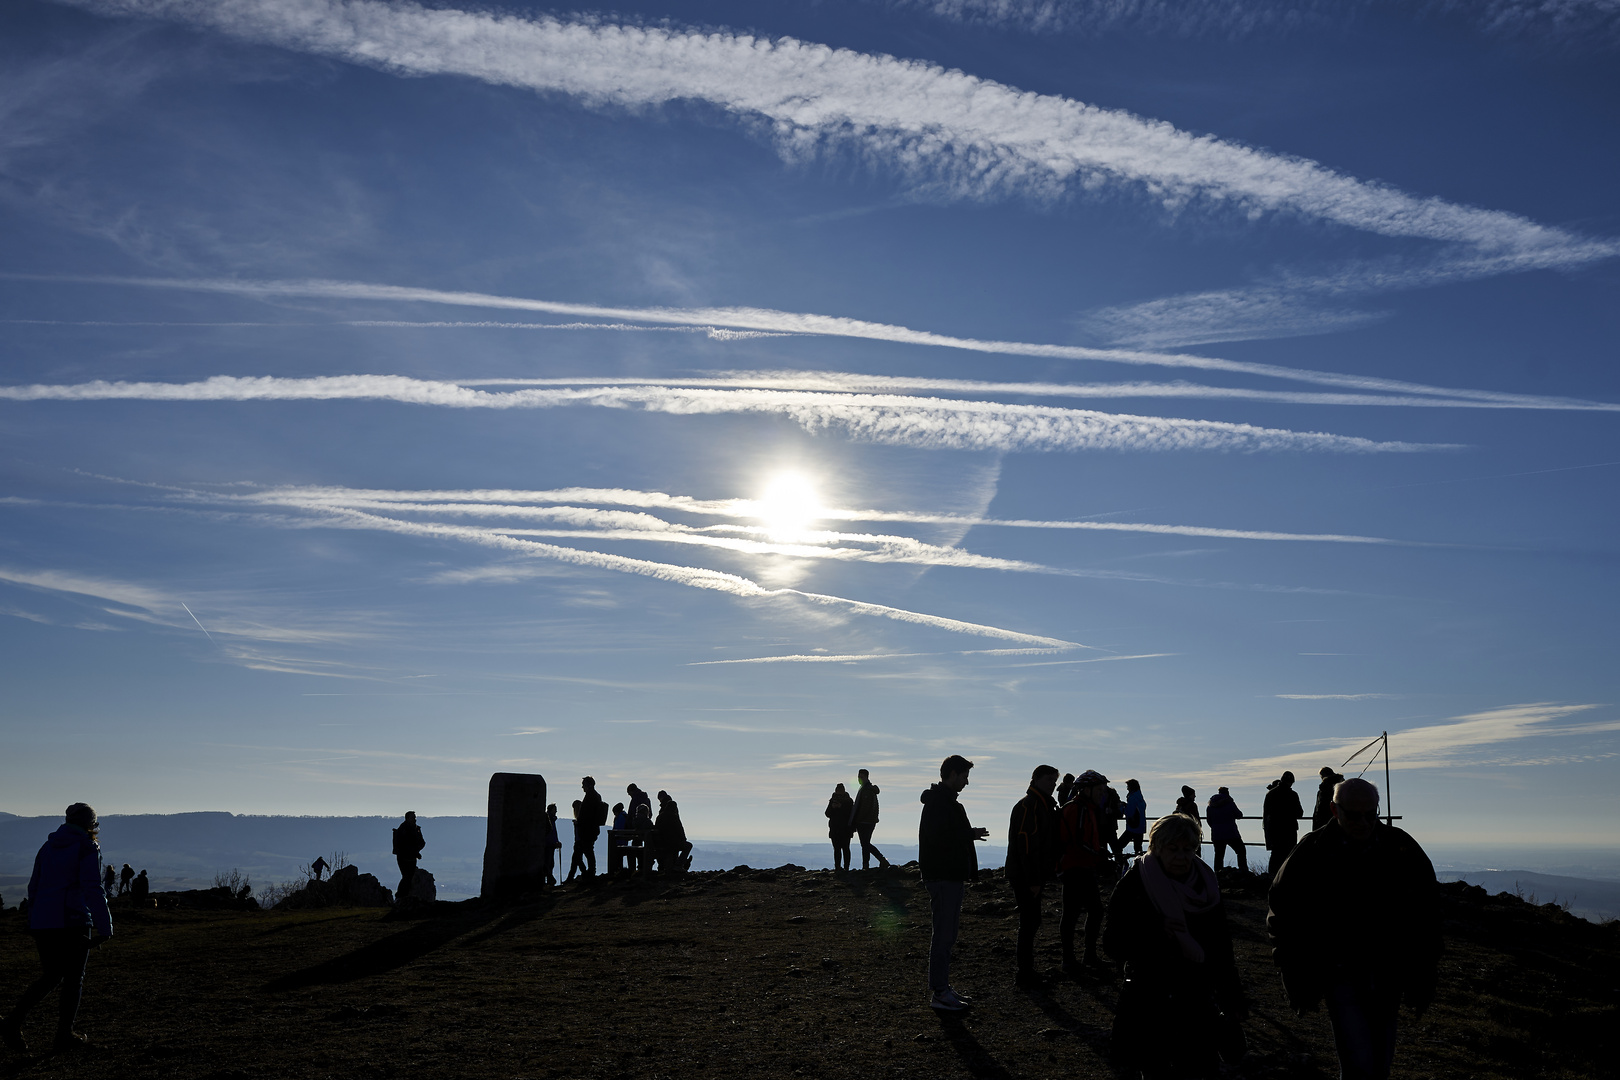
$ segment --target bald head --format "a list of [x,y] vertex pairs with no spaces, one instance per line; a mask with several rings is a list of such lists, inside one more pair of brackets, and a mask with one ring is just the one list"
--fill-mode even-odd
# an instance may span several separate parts
[[1333,811],[1338,824],[1352,840],[1363,841],[1370,837],[1378,822],[1379,792],[1374,785],[1360,778],[1354,778],[1339,783],[1334,789]]

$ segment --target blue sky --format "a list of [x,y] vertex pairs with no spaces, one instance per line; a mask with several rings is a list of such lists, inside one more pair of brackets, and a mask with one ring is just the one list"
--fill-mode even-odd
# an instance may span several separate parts
[[961,0],[471,9],[335,0],[82,0],[8,5],[0,15],[0,521],[5,811],[43,814],[82,797],[107,813],[212,809],[280,813],[478,813],[490,771],[542,771],[565,803],[578,775],[671,790],[699,837],[812,839],[831,785],[871,767],[895,831],[947,752],[978,761],[969,807],[995,820],[1039,763],[1141,778],[1153,811],[1167,811],[1180,784],[1229,785],[1250,813],[1282,767],[1307,776],[1390,730],[1396,811],[1421,838],[1605,843],[1620,725],[1614,670],[1620,431],[1620,227],[1612,180],[1620,169],[1620,19],[1611,3],[1205,5]]

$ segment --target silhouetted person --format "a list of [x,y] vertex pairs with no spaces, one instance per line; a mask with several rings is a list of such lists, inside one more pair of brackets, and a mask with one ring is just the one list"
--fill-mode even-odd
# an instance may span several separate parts
[[1105,851],[1117,858],[1122,845],[1118,842],[1119,824],[1124,815],[1123,804],[1116,789],[1105,784],[1097,804],[1099,808],[1098,820],[1100,837]]
[[1008,831],[1008,851],[1005,864],[1006,877],[1013,891],[1019,914],[1016,954],[1016,980],[1019,987],[1039,987],[1040,977],[1035,968],[1034,945],[1042,914],[1042,895],[1045,885],[1053,880],[1057,862],[1057,808],[1051,796],[1060,775],[1055,767],[1042,764],[1033,771],[1027,792],[1012,809]]
[[108,899],[112,899],[115,894],[117,876],[116,872],[111,866],[107,866],[104,871],[103,878],[103,888],[104,894]]
[[596,790],[596,783],[593,777],[587,776],[581,779],[581,786],[584,793],[583,798],[575,803],[574,838],[574,849],[569,872],[564,884],[572,882],[579,873],[588,878],[596,876],[595,845],[602,827],[607,822],[608,806]]
[[561,842],[557,826],[558,809],[556,804],[548,804],[546,809],[547,847],[547,860],[545,876],[545,885],[554,886],[558,883],[553,867],[560,863]]
[[1237,869],[1247,874],[1248,868],[1245,845],[1241,837],[1238,821],[1243,814],[1230,794],[1228,788],[1223,786],[1208,803],[1207,814],[1214,851],[1214,868],[1217,872],[1223,868],[1224,858],[1228,846],[1234,849]]
[[650,823],[652,816],[651,798],[633,782],[627,785],[626,792],[629,797],[629,801],[627,809],[633,828],[636,815],[637,807],[641,806],[646,808],[648,819]]
[[652,850],[651,845],[654,834],[654,821],[650,807],[650,799],[632,802],[630,809],[630,827],[636,835],[633,847],[626,852],[627,864],[633,873],[640,871],[650,872],[652,868]]
[[136,875],[131,884],[131,896],[136,906],[141,907],[145,906],[150,894],[150,883],[147,870],[143,869]]
[[0,1039],[16,1053],[28,1052],[20,1030],[27,1013],[54,989],[60,986],[58,1021],[53,1047],[58,1052],[75,1049],[89,1040],[72,1030],[81,999],[88,952],[112,936],[113,929],[104,888],[103,868],[97,838],[100,824],[92,807],[77,802],[67,808],[64,822],[38,851],[28,887],[28,916],[41,964],[41,976],[26,988],[9,1015],[0,1024]]
[[119,879],[118,896],[123,896],[127,894],[130,885],[134,877],[135,872],[129,863],[124,863],[119,874]]
[[393,829],[393,850],[401,876],[400,884],[396,892],[396,900],[403,899],[409,891],[425,841],[414,811],[408,811],[400,827]]
[[1192,818],[1201,825],[1202,819],[1196,800],[1196,790],[1189,786],[1181,786],[1181,797],[1177,799],[1174,808],[1174,813],[1184,814]]
[[853,834],[853,821],[854,804],[843,783],[838,783],[829,799],[825,812],[828,823],[828,834],[834,850],[835,871],[849,871],[851,862],[851,841]]
[[330,866],[322,856],[318,856],[310,865],[310,870],[316,882],[321,881],[324,873]]
[[660,790],[657,794],[659,809],[654,825],[659,868],[664,871],[684,872],[690,865],[693,846],[687,839],[677,803],[666,791]]
[[879,818],[878,787],[870,782],[868,769],[863,768],[857,771],[858,789],[854,797],[854,808],[852,814],[852,823],[860,839],[863,861],[863,869],[870,869],[870,860],[874,857],[878,860],[880,869],[888,867],[890,863],[870,841]]
[[1071,796],[1075,778],[1074,773],[1064,773],[1061,782],[1057,785],[1056,794],[1056,802],[1060,807],[1068,802]]
[[1135,779],[1126,780],[1127,793],[1124,805],[1124,828],[1115,843],[1114,854],[1116,859],[1121,858],[1125,844],[1129,842],[1134,844],[1134,854],[1141,855],[1147,827],[1145,797],[1142,795],[1139,782]]
[[967,881],[977,878],[977,857],[974,842],[988,838],[988,828],[972,827],[957,797],[968,784],[973,763],[957,754],[943,760],[940,769],[941,781],[929,787],[919,796],[923,806],[919,827],[919,860],[921,876],[930,896],[932,930],[928,969],[930,1005],[940,1011],[959,1011],[970,1006],[969,1000],[958,995],[949,984],[950,955],[959,929],[961,909]]
[[621,802],[613,804],[612,811],[612,831],[628,830],[629,825],[629,816],[625,808],[625,804]]
[[1379,793],[1373,784],[1358,778],[1339,783],[1332,803],[1333,821],[1303,838],[1278,873],[1270,888],[1267,928],[1290,1004],[1301,1014],[1326,1001],[1344,1080],[1382,1080],[1390,1075],[1395,1048],[1398,1005],[1403,999],[1419,1018],[1434,998],[1438,961],[1442,948],[1439,892],[1432,863],[1411,835],[1378,819]]
[[[1064,971],[1071,976],[1081,975],[1084,966],[1100,963],[1095,949],[1102,930],[1104,906],[1100,891],[1101,871],[1107,860],[1099,817],[1108,781],[1104,775],[1094,770],[1087,770],[1076,778],[1071,799],[1059,810],[1059,847],[1057,869],[1063,887],[1060,932]],[[1074,937],[1082,912],[1086,915],[1084,960],[1075,957]]]
[[1263,804],[1262,823],[1266,846],[1270,853],[1268,871],[1273,878],[1298,842],[1299,820],[1303,813],[1298,795],[1293,788],[1295,777],[1291,771],[1285,771],[1280,778],[1269,785]]
[[1323,767],[1319,772],[1320,781],[1312,816],[1312,831],[1318,830],[1334,818],[1332,806],[1335,788],[1345,778],[1330,767]]
[[1108,906],[1102,945],[1112,958],[1124,963],[1126,976],[1115,1018],[1113,1046],[1128,1067],[1127,1075],[1154,1078],[1213,1077],[1218,1074],[1217,1052],[1234,1062],[1242,1057],[1241,1022],[1247,1011],[1215,873],[1198,858],[1202,834],[1197,822],[1188,815],[1174,814],[1155,822],[1149,836],[1149,854],[1136,860],[1115,889]]

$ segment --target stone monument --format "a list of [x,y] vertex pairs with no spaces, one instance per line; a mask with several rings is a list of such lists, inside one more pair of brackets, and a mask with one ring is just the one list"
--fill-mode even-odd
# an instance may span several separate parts
[[546,811],[547,788],[545,779],[538,774],[494,773],[490,779],[486,847],[481,888],[482,898],[509,897],[541,888],[552,855]]

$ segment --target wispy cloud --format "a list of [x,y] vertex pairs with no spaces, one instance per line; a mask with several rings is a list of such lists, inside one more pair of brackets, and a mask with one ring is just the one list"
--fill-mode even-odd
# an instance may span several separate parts
[[1287,700],[1348,700],[1353,701],[1387,699],[1397,695],[1381,693],[1341,693],[1339,694],[1274,694],[1275,698]]
[[[1390,768],[1400,770],[1448,767],[1467,762],[1482,748],[1529,738],[1620,732],[1620,719],[1567,725],[1558,722],[1601,706],[1594,704],[1531,703],[1506,707],[1452,718],[1445,722],[1390,733]],[[1240,759],[1198,774],[1197,779],[1226,782],[1258,782],[1274,778],[1286,769],[1309,774],[1325,764],[1335,768],[1367,744],[1367,732],[1355,737],[1318,740],[1293,752],[1268,757]]]
[[177,19],[234,36],[407,75],[460,75],[499,85],[566,94],[590,106],[647,107],[684,99],[706,101],[771,133],[783,155],[795,160],[844,144],[941,193],[977,199],[1015,193],[1050,199],[1079,185],[1126,184],[1172,207],[1202,198],[1250,213],[1286,211],[1388,236],[1419,237],[1495,250],[1561,249],[1570,263],[1606,257],[1614,250],[1509,213],[1463,206],[1342,175],[1318,163],[1179,130],[1167,123],[1052,95],[1035,94],[932,64],[779,38],[502,14],[352,0],[73,0],[100,13]]
[[[755,308],[629,308],[360,282],[317,280],[293,281],[245,281],[234,279],[141,278],[100,275],[50,275],[10,273],[1,276],[22,280],[67,281],[226,293],[268,300],[295,297],[433,304],[533,311],[655,323],[854,338],[1004,355],[1215,371],[1275,378],[1360,392],[1437,397],[1523,408],[1593,408],[1614,411],[1619,405],[1559,397],[1440,387],[1400,380],[1320,371],[1191,354],[967,338],[842,317]],[[670,381],[664,385],[701,386],[701,380]],[[872,383],[873,389],[899,388],[899,384]],[[1005,392],[1043,394],[1037,388]],[[564,385],[583,385],[587,380],[564,380]],[[808,389],[855,389],[822,385]],[[481,380],[456,384],[475,387]],[[503,386],[524,380],[499,380]]]
[[590,406],[687,415],[753,414],[783,416],[812,433],[832,431],[860,441],[934,449],[1025,451],[1130,450],[1405,452],[1455,448],[1444,445],[1372,440],[1321,432],[1302,432],[1226,422],[1109,413],[1054,407],[939,398],[759,390],[724,390],[640,386],[570,390],[530,389],[495,394],[447,382],[388,375],[350,375],[307,378],[217,376],[191,383],[114,382],[0,387],[0,399],[23,401],[131,400],[184,402],[323,400],[382,400],[456,408],[544,408]]

